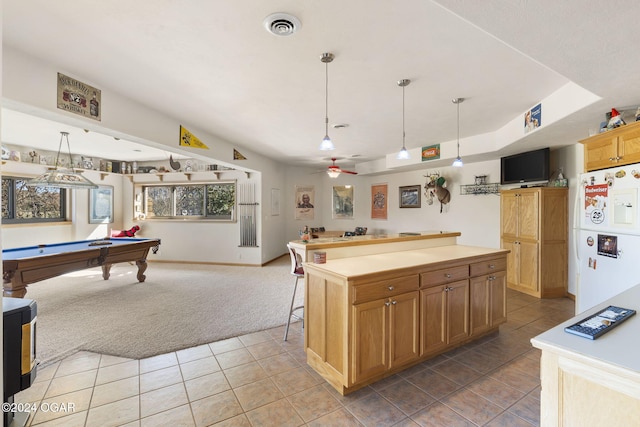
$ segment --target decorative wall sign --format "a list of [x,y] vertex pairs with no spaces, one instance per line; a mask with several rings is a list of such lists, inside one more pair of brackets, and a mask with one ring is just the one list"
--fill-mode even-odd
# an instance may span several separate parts
[[405,186],[399,187],[399,201],[400,199],[399,208],[421,208],[421,185],[413,185],[411,186]]
[[541,104],[540,103],[524,114],[524,132],[525,134],[541,126],[542,125],[541,118]]
[[346,185],[344,186],[333,186],[332,193],[332,218],[337,219],[353,219],[354,215],[354,187],[350,185]]
[[387,184],[376,184],[371,186],[371,219],[387,219],[388,192],[388,188]]
[[98,89],[86,84],[60,73],[57,73],[57,108],[99,121],[101,121],[101,91]]
[[304,219],[314,219],[314,205],[315,201],[314,192],[314,186],[296,186],[295,197],[295,220]]
[[438,159],[440,158],[440,144],[436,144],[430,146],[422,147],[421,154],[422,161],[426,161]]
[[101,186],[96,189],[90,189],[89,198],[89,223],[93,224],[96,223],[113,223],[113,187],[109,186]]
[[210,148],[203,143],[194,135],[181,125],[180,128],[180,135],[179,146],[185,146],[206,149]]

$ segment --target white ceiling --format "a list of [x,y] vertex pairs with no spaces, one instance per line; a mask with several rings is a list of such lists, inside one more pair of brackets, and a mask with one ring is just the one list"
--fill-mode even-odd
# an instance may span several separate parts
[[[396,81],[407,78],[413,82],[405,88],[406,146],[410,148],[456,140],[456,107],[450,100],[459,96],[467,99],[460,107],[460,138],[496,131],[571,80],[603,99],[508,146],[502,153],[559,145],[584,138],[603,121],[607,111],[640,105],[640,55],[635,54],[640,1],[624,0],[597,8],[580,0],[518,0],[406,0],[378,2],[367,0],[244,0],[240,1],[180,0],[101,1],[97,0],[3,0],[3,44],[58,65],[60,71],[107,92],[112,90],[228,141],[242,151],[243,147],[284,162],[298,165],[327,163],[327,157],[342,157],[341,166],[377,159],[398,151],[402,144],[402,91]],[[2,142],[33,146],[44,138],[57,148],[59,128],[55,122],[44,134],[31,135],[42,123],[25,122],[3,111]],[[329,154],[317,150],[324,133],[325,99],[325,65],[319,60],[322,52],[333,52],[336,60],[329,64],[329,124],[349,124],[345,129],[328,129],[337,149]],[[288,12],[303,23],[296,34],[284,38],[266,32],[262,20],[274,12]],[[81,138],[90,148],[114,146],[118,152],[95,156],[117,158],[119,152],[132,152],[129,146],[93,142],[94,131],[72,140],[75,152]],[[162,149],[154,155],[167,157]]]

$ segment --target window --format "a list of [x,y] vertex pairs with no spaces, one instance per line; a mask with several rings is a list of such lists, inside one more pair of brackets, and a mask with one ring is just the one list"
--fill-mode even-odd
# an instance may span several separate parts
[[28,178],[6,177],[2,177],[2,223],[26,223],[66,221],[66,192],[64,189],[49,187],[30,187],[26,185]]
[[205,184],[183,185],[165,185],[143,186],[145,213],[147,219],[172,218],[181,218],[231,221],[235,221],[235,182],[219,182]]

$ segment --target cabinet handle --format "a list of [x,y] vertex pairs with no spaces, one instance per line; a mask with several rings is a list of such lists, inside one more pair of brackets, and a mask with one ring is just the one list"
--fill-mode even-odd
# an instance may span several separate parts
[[497,278],[494,276],[488,276],[488,280],[491,281],[495,280]]
[[609,159],[610,161],[614,161],[614,157],[610,157]]
[[386,307],[387,305],[387,307],[390,306],[390,302],[388,301],[384,303]]
[[617,161],[622,160],[622,157],[618,156],[616,156],[615,160]]
[[394,287],[392,286],[388,286],[388,290],[391,291],[395,290],[394,289]]
[[449,279],[451,278],[451,274],[447,273],[446,272],[445,276],[448,280]]
[[394,300],[390,303],[393,305],[396,305],[397,303],[398,302]]
[[495,265],[493,264],[489,264],[488,268],[490,269],[494,269],[495,267]]

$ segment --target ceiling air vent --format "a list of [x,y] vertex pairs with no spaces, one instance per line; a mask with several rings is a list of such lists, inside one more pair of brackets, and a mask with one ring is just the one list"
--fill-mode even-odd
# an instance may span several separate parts
[[271,33],[280,36],[289,36],[296,32],[301,26],[300,21],[294,16],[284,13],[275,13],[265,18],[264,23],[265,28]]

